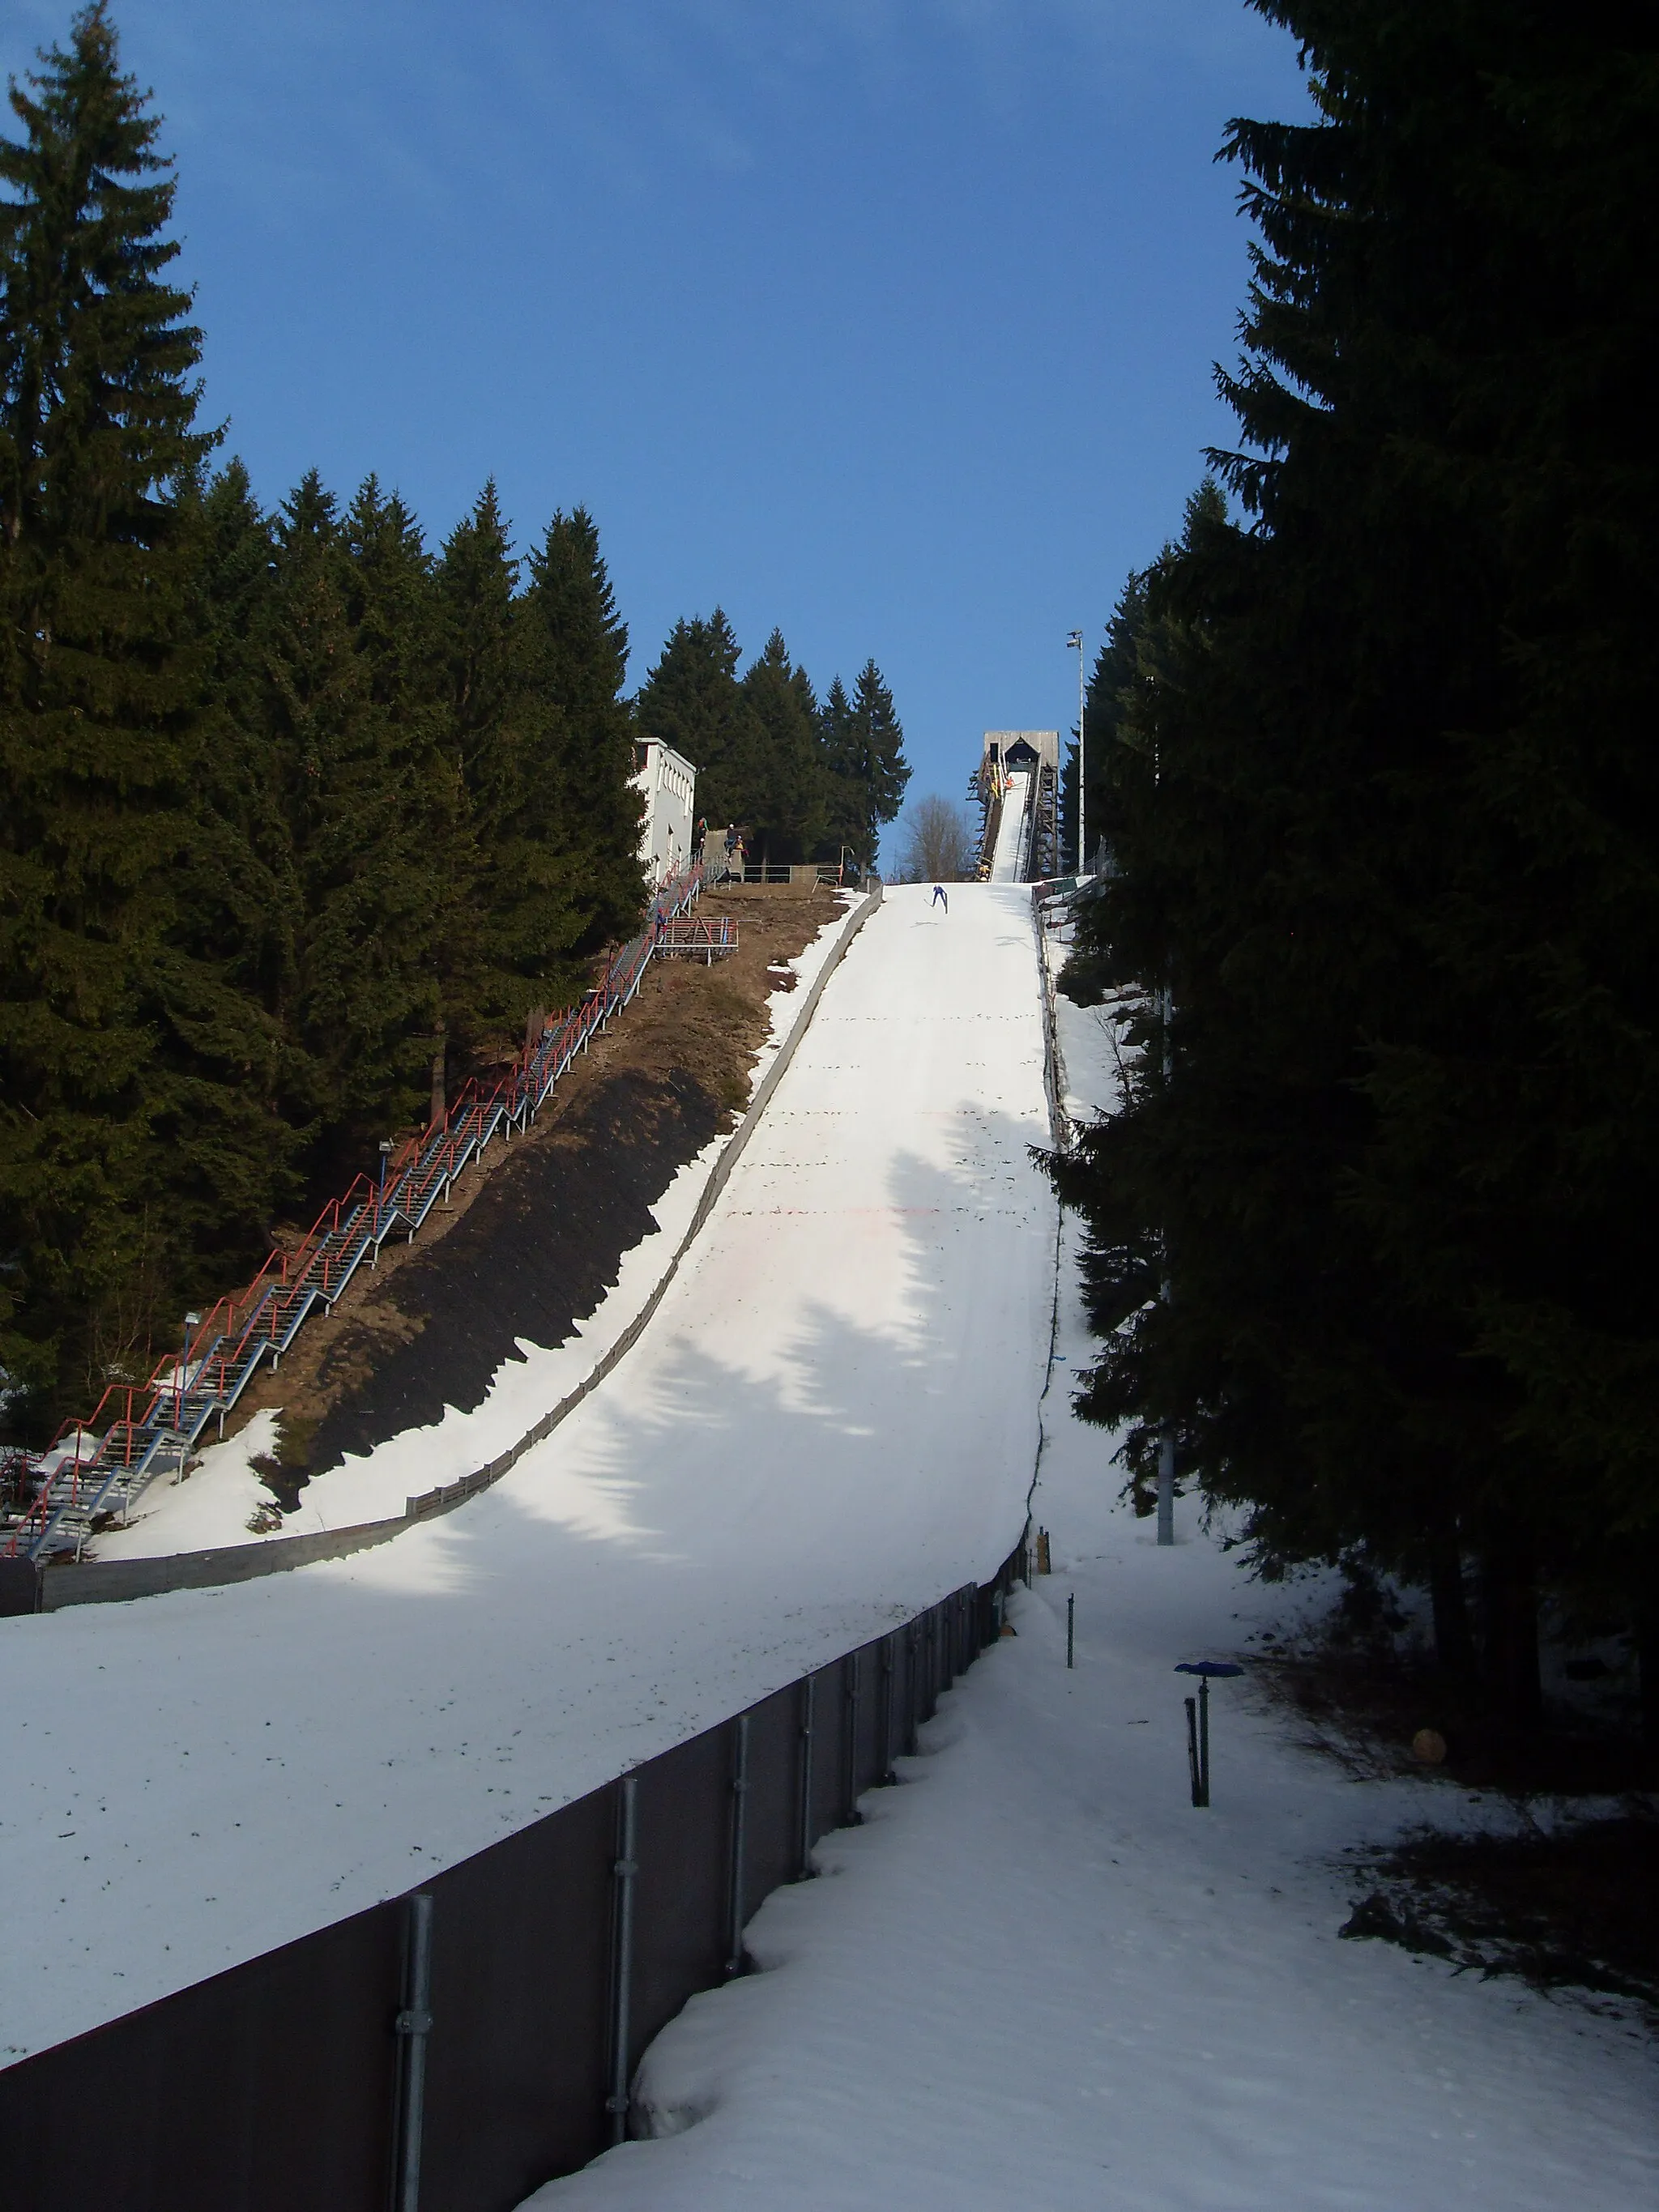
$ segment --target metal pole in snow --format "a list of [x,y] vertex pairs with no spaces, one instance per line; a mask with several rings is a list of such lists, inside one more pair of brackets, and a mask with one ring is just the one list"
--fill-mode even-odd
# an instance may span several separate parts
[[750,1785],[748,1772],[750,1715],[739,1716],[735,1725],[730,1878],[729,1939],[726,1972],[729,1978],[740,1972],[743,1960],[743,1933],[745,1918],[745,1872],[746,1805]]
[[1074,1619],[1075,1600],[1074,1594],[1070,1594],[1067,1600],[1066,1662],[1068,1669],[1074,1668]]
[[1084,633],[1080,629],[1069,633],[1068,645],[1078,651],[1079,658],[1079,726],[1077,873],[1081,876],[1085,871],[1086,853],[1085,791],[1085,716],[1086,696],[1086,665],[1084,650]]
[[1195,1808],[1204,1802],[1199,1759],[1196,1717],[1196,1700],[1190,1696],[1184,1699],[1187,1728],[1191,1801]]
[[404,2044],[398,2212],[419,2212],[427,2041],[433,2024],[430,2010],[430,1966],[433,1899],[429,1893],[418,1893],[408,1900],[407,1957],[404,2005],[396,2018],[396,2029]]
[[1236,1662],[1223,1661],[1179,1662],[1175,1671],[1200,1678],[1198,1698],[1185,1698],[1193,1804],[1196,1807],[1208,1807],[1210,1801],[1209,1731],[1208,1702],[1210,1677],[1240,1677],[1245,1670]]
[[802,1714],[800,1726],[800,1747],[799,1820],[799,1878],[806,1879],[811,1873],[813,1765],[813,1729],[817,1677],[808,1674],[802,1686]]
[[636,1777],[623,1778],[620,1795],[617,1859],[613,1865],[616,1891],[613,1968],[611,2078],[606,2105],[611,2117],[612,2142],[620,2144],[626,2137],[629,2099],[633,1939],[634,1881],[638,1870],[636,1856]]

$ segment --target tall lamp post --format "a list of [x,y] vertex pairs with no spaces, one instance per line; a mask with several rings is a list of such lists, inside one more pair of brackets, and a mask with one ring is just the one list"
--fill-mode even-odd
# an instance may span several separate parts
[[1085,717],[1086,700],[1086,664],[1084,649],[1084,632],[1080,629],[1073,629],[1068,633],[1068,647],[1075,649],[1079,656],[1079,750],[1077,800],[1078,815],[1077,835],[1077,872],[1080,877],[1085,871],[1086,844],[1085,841]]

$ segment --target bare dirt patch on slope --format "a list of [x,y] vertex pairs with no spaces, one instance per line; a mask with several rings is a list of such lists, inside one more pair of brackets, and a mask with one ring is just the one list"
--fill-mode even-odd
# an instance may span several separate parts
[[740,930],[738,952],[711,968],[684,960],[653,962],[635,1003],[558,1085],[527,1136],[495,1146],[456,1188],[450,1212],[434,1215],[411,1246],[386,1248],[378,1271],[362,1270],[331,1315],[310,1321],[277,1374],[263,1375],[238,1407],[238,1425],[263,1407],[283,1409],[281,1460],[264,1464],[265,1478],[283,1508],[291,1511],[309,1477],[411,1426],[437,1420],[447,1405],[471,1411],[521,1339],[552,1349],[566,1340],[617,1280],[622,1255],[653,1229],[650,1208],[684,1166],[746,1107],[755,1057],[768,1036],[768,996],[785,981],[784,969],[841,911],[834,892],[735,887],[704,896],[702,916],[733,915]]

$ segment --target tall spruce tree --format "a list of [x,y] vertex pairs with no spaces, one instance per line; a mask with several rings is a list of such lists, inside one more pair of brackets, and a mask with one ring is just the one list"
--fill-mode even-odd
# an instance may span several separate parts
[[848,848],[860,869],[874,868],[882,828],[896,818],[911,770],[902,755],[902,732],[890,690],[872,659],[860,672],[850,702],[838,677],[833,681],[823,714],[820,736],[830,792],[828,830],[837,846]]
[[557,710],[558,720],[546,726],[546,738],[557,750],[529,762],[529,774],[545,780],[557,806],[557,847],[565,860],[577,930],[569,949],[582,957],[637,929],[645,896],[644,872],[638,853],[643,805],[633,783],[633,730],[623,689],[629,647],[592,515],[580,507],[556,513],[530,562],[531,578],[520,613],[525,676],[538,697]]
[[0,145],[0,1364],[42,1400],[143,1370],[158,1328],[171,1340],[177,1306],[201,1287],[196,1244],[211,1215],[246,1225],[268,1208],[283,1149],[248,1093],[261,1049],[224,964],[196,957],[178,902],[198,842],[190,787],[198,663],[190,639],[190,550],[177,500],[213,441],[194,428],[200,335],[187,320],[191,295],[168,281],[173,182],[145,95],[120,69],[114,27],[100,3],[75,15],[69,40],[9,96],[22,136]]
[[[203,945],[232,962],[232,973],[260,1011],[259,1030],[281,1054],[281,1011],[292,986],[296,902],[293,849],[277,757],[270,741],[264,641],[275,605],[275,549],[270,520],[256,502],[244,464],[234,459],[209,482],[188,485],[183,505],[191,552],[190,626],[199,671],[191,787],[204,873],[180,899],[184,915]],[[274,1101],[286,1088],[277,1064],[270,1064],[262,1078],[263,1096]]]
[[825,798],[817,742],[818,707],[805,671],[793,665],[782,633],[775,628],[763,650],[741,679],[743,690],[754,713],[759,736],[755,786],[738,811],[750,828],[762,862],[803,862],[815,849],[824,829]]
[[635,701],[635,725],[639,737],[666,743],[698,769],[697,808],[713,828],[729,825],[754,829],[749,809],[757,802],[767,804],[764,734],[753,703],[737,678],[740,648],[726,614],[718,606],[711,617],[678,621]]
[[398,495],[386,495],[372,474],[360,488],[343,520],[342,541],[349,562],[349,611],[372,703],[386,719],[409,803],[416,811],[422,843],[421,868],[431,900],[428,955],[434,988],[428,1111],[436,1120],[444,1112],[452,1038],[472,1039],[489,993],[483,970],[477,855],[470,798],[453,750],[443,691],[441,617],[432,562],[413,514]]
[[385,675],[366,639],[350,545],[334,500],[312,471],[283,504],[277,524],[276,592],[264,644],[273,743],[280,760],[295,866],[295,979],[284,1016],[295,1065],[307,1078],[289,1109],[310,1131],[314,1173],[329,1178],[368,1159],[378,1138],[427,1115],[433,1041],[444,1013],[440,963],[446,918],[447,840],[434,833],[432,763],[424,731],[403,727],[386,696]]
[[[1659,793],[1644,730],[1658,686],[1652,625],[1637,614],[1658,507],[1642,419],[1648,296],[1637,276],[1655,162],[1652,29],[1468,0],[1431,18],[1398,1],[1262,7],[1302,40],[1319,120],[1233,128],[1261,236],[1242,374],[1225,381],[1248,449],[1218,459],[1257,526],[1194,512],[1182,544],[1154,570],[1124,725],[1139,759],[1114,823],[1117,872],[1091,910],[1095,975],[1144,986],[1143,1060],[1127,1110],[1062,1176],[1092,1215],[1090,1291],[1106,1346],[1088,1393],[1100,1419],[1132,1420],[1131,1461],[1169,1424],[1211,1496],[1244,1501],[1268,1559],[1364,1553],[1430,1583],[1448,1651],[1462,1647],[1462,1567],[1479,1565],[1485,1668],[1515,1719],[1537,1715],[1536,1584],[1614,1593],[1651,1619],[1659,1476],[1640,1407],[1659,1351],[1659,1314],[1643,1255],[1651,1173],[1642,1125],[1656,1052]],[[1173,993],[1168,1073],[1152,994]]]
[[493,480],[446,543],[437,579],[441,614],[448,750],[467,809],[473,864],[472,945],[476,960],[472,1025],[461,1040],[472,1053],[515,1039],[535,1007],[549,1008],[562,996],[569,953],[581,930],[569,857],[564,848],[557,771],[563,711],[534,681],[515,595],[519,571]]
[[[1090,866],[1103,838],[1109,844],[1116,784],[1128,770],[1121,741],[1124,726],[1124,696],[1134,679],[1139,642],[1146,621],[1147,574],[1132,572],[1115,603],[1085,693],[1085,752],[1088,789],[1085,827],[1089,849],[1085,866]],[[1067,748],[1062,778],[1060,839],[1063,864],[1068,870],[1077,859],[1077,787],[1079,751],[1074,735]]]

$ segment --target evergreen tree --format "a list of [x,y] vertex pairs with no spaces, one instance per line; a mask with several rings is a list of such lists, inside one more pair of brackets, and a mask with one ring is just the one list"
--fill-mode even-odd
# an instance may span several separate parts
[[[1249,450],[1218,459],[1257,526],[1194,510],[1182,544],[1153,570],[1122,722],[1113,876],[1091,908],[1085,984],[1139,983],[1144,1058],[1127,1110],[1062,1176],[1092,1216],[1089,1291],[1107,1344],[1088,1394],[1100,1419],[1133,1420],[1132,1464],[1167,1424],[1211,1496],[1247,1502],[1267,1560],[1364,1552],[1431,1583],[1449,1650],[1460,1644],[1461,1562],[1480,1562],[1486,1669],[1517,1719],[1536,1712],[1535,1581],[1547,1560],[1557,1586],[1621,1589],[1638,1613],[1650,1605],[1659,1487],[1643,1405],[1659,1334],[1643,1228],[1654,1203],[1641,1115],[1655,1059],[1659,799],[1646,730],[1658,684],[1651,623],[1638,613],[1656,512],[1644,425],[1643,222],[1652,185],[1651,33],[1471,0],[1429,18],[1396,1],[1263,7],[1303,40],[1319,120],[1233,129],[1261,233],[1243,372],[1226,382]],[[1168,985],[1175,1008],[1166,1059],[1154,994]]]
[[[254,500],[245,465],[236,459],[204,485],[192,481],[183,501],[191,552],[190,628],[198,658],[198,684],[191,788],[200,847],[211,878],[194,884],[182,904],[204,941],[231,961],[231,971],[262,1011],[269,1035],[280,1036],[281,1010],[292,984],[296,902],[293,848],[276,756],[269,740],[264,639],[275,610],[275,549],[270,524]],[[263,1096],[274,1099],[284,1086],[274,1066],[262,1083]]]
[[767,802],[763,732],[752,701],[738,680],[738,643],[723,611],[717,607],[712,617],[678,621],[635,702],[635,726],[640,738],[665,742],[698,769],[697,809],[714,828],[728,824],[753,829],[749,809],[754,801]]
[[781,863],[804,861],[814,849],[823,832],[825,799],[817,746],[817,705],[805,671],[793,666],[781,632],[775,628],[764,649],[742,678],[742,687],[754,714],[760,737],[756,782],[740,812],[757,843],[761,860]]
[[145,97],[120,70],[114,29],[100,3],[75,15],[68,45],[44,53],[40,71],[9,95],[23,137],[0,145],[0,1251],[5,1260],[0,1363],[43,1396],[143,1370],[155,1333],[199,1284],[195,1235],[220,1207],[243,1224],[267,1206],[282,1150],[240,1091],[241,1063],[260,1056],[224,968],[194,957],[179,914],[179,886],[198,852],[190,786],[198,664],[190,641],[190,548],[176,499],[213,441],[194,428],[200,334],[186,321],[190,295],[167,281],[173,184]]
[[461,1039],[475,1053],[492,1036],[497,1045],[517,1037],[534,1006],[548,1007],[562,995],[554,980],[580,928],[573,902],[570,866],[560,847],[556,778],[547,764],[556,757],[562,710],[528,683],[516,620],[515,593],[519,569],[492,480],[446,544],[438,572],[448,753],[470,823],[473,980],[471,1019]]
[[361,1162],[380,1136],[427,1115],[432,1042],[443,1016],[440,963],[447,896],[445,840],[434,852],[431,763],[422,732],[401,729],[388,700],[377,696],[374,658],[361,636],[351,551],[333,499],[312,471],[283,504],[276,530],[276,587],[265,647],[272,738],[281,765],[295,871],[295,978],[284,1018],[295,1066],[307,1075],[289,1110],[312,1131],[317,1173],[331,1176]]
[[846,853],[856,850],[862,831],[863,814],[859,792],[852,774],[854,750],[851,703],[839,674],[833,678],[819,713],[817,732],[821,787],[823,793],[823,831],[818,857],[835,860],[839,864]]
[[372,473],[361,487],[343,520],[342,538],[351,571],[348,609],[372,704],[385,717],[419,824],[422,871],[430,896],[430,970],[435,992],[428,1111],[436,1120],[444,1111],[451,1039],[473,1039],[492,994],[483,975],[478,891],[479,865],[469,795],[452,745],[442,675],[441,611],[432,563],[416,520],[396,493],[386,497]]
[[902,756],[902,732],[890,690],[872,659],[861,669],[851,702],[838,678],[833,681],[822,718],[820,740],[829,781],[828,832],[837,846],[848,848],[860,870],[874,868],[882,827],[896,818],[911,770]]
[[[1089,866],[1103,837],[1109,845],[1116,785],[1130,770],[1119,749],[1124,719],[1124,695],[1134,679],[1139,641],[1146,623],[1149,573],[1130,574],[1115,604],[1086,688],[1085,737],[1088,790],[1085,829],[1089,849],[1085,864]],[[1074,733],[1067,748],[1061,779],[1060,842],[1063,866],[1068,872],[1077,860],[1077,783],[1078,747]]]
[[580,507],[553,515],[540,548],[530,559],[531,581],[521,610],[525,679],[560,718],[544,727],[550,751],[529,757],[526,773],[544,781],[557,806],[556,845],[565,861],[577,928],[568,950],[584,957],[613,939],[632,935],[639,925],[646,890],[639,850],[643,805],[631,782],[633,731],[623,690],[629,647],[592,518]]

